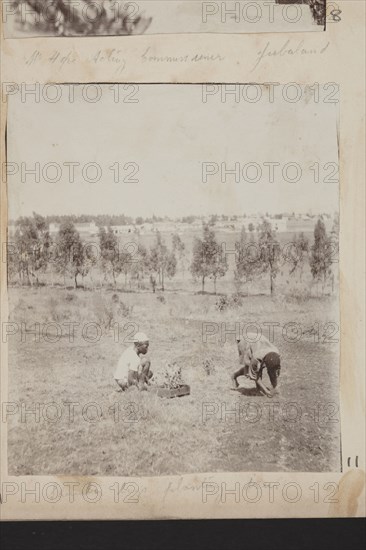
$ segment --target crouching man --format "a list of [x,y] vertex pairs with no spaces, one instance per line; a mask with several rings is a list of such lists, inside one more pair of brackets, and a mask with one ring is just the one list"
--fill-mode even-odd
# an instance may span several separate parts
[[257,389],[271,399],[272,395],[271,390],[263,383],[262,378],[263,370],[266,368],[273,389],[276,388],[281,367],[280,357],[278,348],[271,343],[266,337],[262,336],[258,339],[257,333],[247,333],[247,340],[237,340],[240,368],[233,373],[232,380],[234,389],[240,387],[236,379],[240,376],[244,376],[256,383]]
[[139,332],[134,336],[133,345],[126,349],[122,354],[118,362],[114,377],[118,385],[120,390],[124,391],[133,386],[137,386],[140,390],[145,389],[153,375],[151,368],[151,362],[146,356],[149,346],[149,340],[145,333]]

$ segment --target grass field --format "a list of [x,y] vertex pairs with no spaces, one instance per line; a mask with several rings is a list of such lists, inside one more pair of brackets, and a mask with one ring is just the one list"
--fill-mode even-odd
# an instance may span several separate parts
[[[165,292],[164,300],[151,293],[118,293],[118,302],[111,292],[41,288],[9,288],[10,321],[17,323],[18,332],[9,338],[9,401],[15,403],[8,421],[8,465],[10,474],[141,475],[147,476],[216,471],[333,471],[339,469],[340,428],[338,406],[338,344],[324,341],[323,324],[336,321],[332,312],[336,311],[331,297],[303,301],[259,296],[244,298],[237,307],[220,312],[215,308],[216,296]],[[275,343],[280,348],[283,366],[277,392],[272,400],[258,396],[246,396],[230,390],[230,374],[237,367],[238,359],[234,333],[224,336],[222,325],[228,330],[241,323],[240,328],[250,322],[257,322],[265,330],[264,322],[276,322]],[[130,390],[125,393],[116,393],[113,374],[119,356],[128,344],[129,336],[139,328],[149,335],[152,367],[156,372],[169,360],[181,364],[184,381],[191,386],[191,395],[169,400],[147,393]],[[304,333],[297,343],[286,342],[281,333],[283,326],[291,322],[300,324]],[[92,326],[82,335],[87,323],[99,323],[102,333],[97,343],[90,343],[96,333]],[[205,340],[202,335],[205,322],[216,334]],[[36,322],[40,323],[39,342],[30,330]],[[66,323],[76,322],[73,342]],[[316,342],[316,322],[320,327],[320,343]]]

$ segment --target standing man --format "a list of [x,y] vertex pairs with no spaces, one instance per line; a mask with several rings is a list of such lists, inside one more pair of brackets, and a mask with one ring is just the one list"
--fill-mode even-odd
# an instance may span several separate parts
[[149,340],[146,334],[139,332],[135,334],[133,341],[133,345],[126,349],[122,354],[118,362],[114,377],[120,389],[124,391],[131,386],[137,386],[140,390],[144,389],[153,375],[152,371],[150,370],[151,362],[146,356],[149,346]]
[[267,338],[262,335],[258,338],[258,334],[254,333],[247,333],[247,340],[237,340],[239,356],[239,364],[243,366],[233,373],[232,378],[234,389],[238,388],[237,378],[240,376],[245,376],[256,383],[257,389],[271,399],[272,395],[270,389],[265,386],[262,380],[263,369],[267,368],[268,375],[273,388],[276,388],[281,366],[280,357],[278,348],[271,343]]

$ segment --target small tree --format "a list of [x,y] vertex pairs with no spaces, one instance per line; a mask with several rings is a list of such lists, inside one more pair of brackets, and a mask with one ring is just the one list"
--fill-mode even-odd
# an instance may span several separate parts
[[204,292],[204,288],[205,282],[208,277],[212,278],[214,282],[214,289],[216,294],[216,284],[217,278],[223,276],[226,272],[228,268],[226,257],[220,253],[219,246],[216,240],[214,231],[212,229],[209,224],[203,223],[203,238],[196,237],[194,242],[193,251],[193,257],[191,265],[191,272],[194,278],[201,278],[202,292]]
[[331,253],[331,243],[326,231],[325,225],[322,219],[318,219],[314,231],[314,243],[311,248],[311,254],[309,259],[312,276],[316,282],[322,281],[322,293],[324,293],[326,282],[331,274],[331,266],[332,262]]
[[177,260],[174,251],[168,251],[167,255],[165,259],[164,271],[168,277],[170,279],[174,277],[176,273],[177,264]]
[[39,283],[39,272],[46,272],[51,255],[51,250],[52,240],[48,231],[48,225],[43,217],[33,212],[33,218],[29,217],[20,218],[17,222],[17,228],[15,234],[15,250],[11,257],[10,262],[11,272],[18,272],[21,283],[33,284],[33,282]]
[[81,274],[82,279],[82,283],[84,287],[84,279],[95,265],[96,263],[96,258],[91,247],[85,246],[82,242],[82,247],[79,253],[77,265],[77,272],[74,278],[75,282],[75,288],[77,288],[77,281],[76,276]]
[[137,287],[139,291],[142,287],[143,281],[149,269],[149,255],[146,247],[142,243],[138,243],[137,254],[130,255],[130,254],[121,259],[123,263],[123,269],[125,273],[127,269],[131,274],[131,278],[137,282]]
[[100,249],[100,263],[102,271],[104,275],[104,280],[107,280],[107,275],[111,273],[113,280],[114,286],[116,286],[116,278],[121,271],[121,264],[118,249],[118,240],[111,227],[109,226],[107,232],[104,227],[100,227],[98,233]]
[[6,245],[6,250],[7,272],[7,276],[8,284],[12,280],[15,275],[18,274],[19,282],[21,282],[20,263],[20,255],[18,250],[14,242],[7,242]]
[[49,233],[49,228],[46,222],[45,218],[33,212],[33,217],[37,232],[37,242],[34,248],[34,269],[37,285],[39,282],[38,277],[38,273],[46,271],[51,257],[52,251],[52,239]]
[[71,221],[65,221],[61,224],[56,241],[57,245],[55,262],[57,271],[63,275],[64,279],[64,285],[66,288],[66,275],[73,277],[75,288],[79,287],[77,278],[79,274],[84,278],[92,266],[94,259],[91,251],[88,247],[84,247],[79,234],[74,225]]
[[296,234],[291,247],[286,255],[286,261],[289,262],[290,266],[289,274],[292,275],[296,273],[299,273],[300,283],[302,280],[302,276],[306,258],[309,251],[309,241],[302,231],[299,235]]
[[213,257],[212,268],[212,272],[210,276],[213,280],[214,284],[214,294],[216,294],[216,291],[217,279],[223,277],[226,273],[228,269],[228,265],[226,255],[225,255],[218,253]]
[[180,263],[183,276],[183,280],[185,276],[186,262],[186,254],[185,245],[180,236],[178,233],[174,233],[172,237],[172,249],[174,253],[176,253]]
[[270,290],[271,296],[274,292],[275,288],[274,282],[279,269],[280,247],[276,236],[276,232],[272,227],[272,226],[267,220],[263,220],[258,229],[259,234],[258,243],[259,249],[258,268],[260,273],[269,273],[270,283]]
[[176,272],[176,267],[177,263],[175,255],[173,251],[169,251],[159,231],[156,232],[156,244],[151,248],[148,262],[150,271],[150,281],[154,292],[155,292],[156,285],[157,278],[163,292],[165,289],[165,275],[170,278],[174,276]]
[[251,233],[249,240],[244,226],[243,225],[240,236],[240,240],[235,242],[235,248],[236,252],[235,259],[235,265],[234,280],[239,292],[244,281],[247,287],[247,294],[249,294],[248,285],[254,278],[258,270],[258,246],[255,242],[253,233]]
[[160,282],[161,275],[160,272],[160,267],[159,252],[157,245],[150,249],[150,252],[148,258],[148,262],[150,274],[150,283],[154,294],[155,293],[158,281]]

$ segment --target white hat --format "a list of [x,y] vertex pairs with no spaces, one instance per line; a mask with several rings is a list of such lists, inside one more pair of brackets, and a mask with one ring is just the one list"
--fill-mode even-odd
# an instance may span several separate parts
[[148,342],[149,340],[148,336],[144,333],[142,332],[138,332],[134,335],[133,342],[136,343]]

